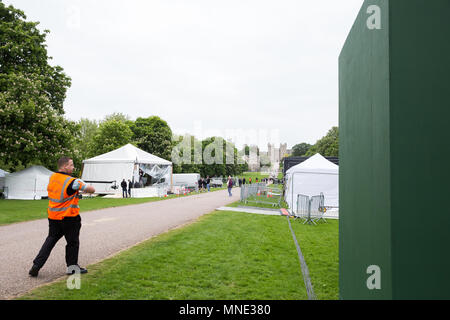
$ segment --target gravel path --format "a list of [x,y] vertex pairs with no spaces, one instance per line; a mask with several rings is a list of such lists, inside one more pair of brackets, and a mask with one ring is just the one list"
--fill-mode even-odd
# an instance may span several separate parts
[[[84,267],[93,264],[147,239],[186,223],[191,222],[203,215],[211,212],[219,207],[239,200],[239,189],[235,188],[233,192],[233,196],[229,198],[227,190],[223,190],[197,195],[135,205],[97,210],[81,213],[82,223],[80,238],[79,264]],[[28,272],[48,233],[48,219],[18,223],[6,226],[0,226],[0,299],[9,299],[22,294],[38,286],[55,280],[65,275],[66,268],[65,261],[65,248],[66,242],[64,237],[57,243],[45,265],[40,271],[37,278],[29,277]],[[80,207],[84,206],[81,200]]]

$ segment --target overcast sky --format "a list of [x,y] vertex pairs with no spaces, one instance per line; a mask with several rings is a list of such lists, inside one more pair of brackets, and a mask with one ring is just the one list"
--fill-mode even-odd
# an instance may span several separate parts
[[333,126],[338,126],[338,56],[353,23],[364,0],[271,0],[177,0],[72,0],[9,0],[4,2],[24,11],[29,21],[40,21],[40,28],[50,30],[47,40],[49,55],[54,58],[49,64],[62,66],[72,81],[64,106],[67,118],[78,121],[81,117],[98,120],[114,112],[126,114],[132,119],[156,115],[167,121],[173,132],[195,134],[201,138],[215,134],[226,138],[236,136],[247,143],[257,142],[264,151],[267,141],[288,144],[288,148],[302,142],[313,144]]

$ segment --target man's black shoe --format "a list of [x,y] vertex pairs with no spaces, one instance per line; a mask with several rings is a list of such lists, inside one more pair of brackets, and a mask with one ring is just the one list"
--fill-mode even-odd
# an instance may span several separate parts
[[75,265],[67,268],[66,276],[67,275],[71,275],[77,273],[84,274],[88,272],[87,269],[81,267],[77,265]]
[[39,268],[37,268],[34,264],[31,269],[29,271],[29,275],[32,277],[37,277],[39,272]]

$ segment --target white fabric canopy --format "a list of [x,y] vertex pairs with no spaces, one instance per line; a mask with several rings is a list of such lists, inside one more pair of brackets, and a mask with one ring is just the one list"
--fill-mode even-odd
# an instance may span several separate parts
[[84,164],[97,163],[133,163],[152,164],[156,164],[160,165],[162,164],[169,165],[173,164],[171,162],[151,154],[140,149],[130,144],[124,146],[117,149],[101,155],[83,161]]
[[49,182],[49,178],[54,173],[42,166],[33,166],[24,170],[6,175],[5,178],[5,193],[8,199],[35,200],[39,200],[43,197],[48,197],[47,187]]
[[296,211],[297,207],[297,195],[300,194],[306,195],[310,197],[324,193],[325,206],[339,207],[339,167],[335,164],[329,161],[319,154],[315,154],[315,155],[286,171],[286,186],[285,199],[291,210]]
[[[115,190],[111,188],[114,184],[112,183],[91,183],[95,188],[97,193],[114,193],[121,190],[120,185],[124,178],[128,184],[128,180],[138,180],[140,165],[144,171],[153,173],[152,178],[161,179],[167,183],[170,183],[170,178],[171,170],[166,168],[169,166],[171,167],[172,163],[142,150],[130,144],[124,146],[112,151],[83,161],[83,165],[82,180],[87,181],[115,181],[119,188]],[[162,178],[158,174],[162,172],[165,174]]]

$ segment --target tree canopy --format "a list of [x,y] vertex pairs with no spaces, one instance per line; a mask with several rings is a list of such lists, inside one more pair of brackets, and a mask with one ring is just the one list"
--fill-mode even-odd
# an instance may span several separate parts
[[32,164],[42,164],[50,168],[55,168],[56,159],[64,154],[71,154],[75,134],[78,128],[76,124],[65,119],[63,105],[67,89],[71,86],[71,81],[60,66],[52,66],[47,62],[52,58],[47,55],[45,40],[48,30],[42,32],[37,28],[38,22],[27,22],[24,12],[11,6],[7,7],[0,1],[0,140],[0,161],[4,168],[14,171],[18,168]]
[[167,122],[156,116],[145,118],[138,117],[135,122],[130,122],[130,128],[133,133],[133,139],[138,147],[145,151],[165,159],[170,160],[172,149],[172,132]]
[[95,151],[95,155],[103,154],[121,147],[131,142],[131,140],[133,133],[127,124],[123,122],[114,119],[101,122],[98,129],[94,135],[92,141],[91,149]]
[[299,143],[301,144],[297,144],[292,147],[292,156],[304,156],[311,147],[311,145],[307,143]]
[[172,152],[173,170],[174,173],[200,173],[202,177],[224,176],[240,174],[248,169],[248,165],[242,161],[238,161],[239,153],[236,147],[232,143],[227,141],[220,137],[210,137],[200,141],[196,140],[193,136],[186,135],[185,137],[179,137],[175,139]]
[[332,127],[325,136],[318,140],[315,145],[310,148],[305,155],[307,156],[311,156],[319,152],[323,156],[338,157],[339,149],[339,131],[338,127]]

